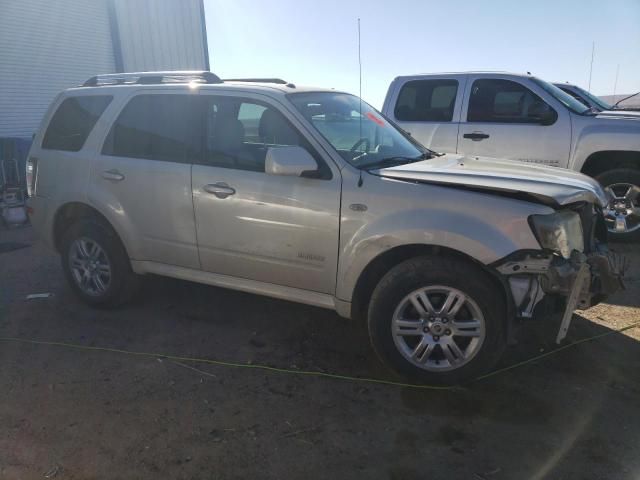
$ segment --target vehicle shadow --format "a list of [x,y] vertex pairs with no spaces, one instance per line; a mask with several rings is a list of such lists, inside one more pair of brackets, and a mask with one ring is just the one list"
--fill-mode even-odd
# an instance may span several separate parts
[[[366,325],[339,317],[332,311],[250,294],[158,277],[153,277],[146,282],[144,291],[133,307],[141,312],[150,311],[156,322],[154,332],[163,331],[177,340],[186,334],[180,332],[185,329],[192,334],[198,332],[198,342],[203,348],[190,346],[206,357],[212,353],[236,360],[282,367],[343,374],[359,377],[373,377],[396,381],[400,379],[382,366],[370,346]],[[476,389],[480,383],[497,384],[537,372],[545,377],[554,376],[560,378],[561,374],[579,375],[594,378],[613,367],[627,365],[630,357],[640,361],[640,342],[603,325],[590,321],[578,312],[574,315],[569,333],[562,346],[593,337],[604,337],[566,349],[485,380],[468,384],[464,388]],[[523,322],[516,328],[516,345],[508,348],[497,369],[521,363],[558,349],[555,340],[559,326],[559,318]],[[628,295],[629,301],[613,297],[623,305],[635,306],[638,289],[634,287],[622,294]],[[592,359],[607,356],[606,366]]]
[[624,279],[625,289],[611,296],[607,301],[609,304],[632,307],[640,307],[640,244],[633,244],[615,243],[610,246],[610,250],[624,257],[624,262],[626,267]]

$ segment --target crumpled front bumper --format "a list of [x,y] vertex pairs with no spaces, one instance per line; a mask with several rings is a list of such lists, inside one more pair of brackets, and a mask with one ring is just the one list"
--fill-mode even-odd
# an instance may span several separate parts
[[[496,270],[504,277],[511,291],[516,317],[523,318],[537,318],[541,306],[553,305],[556,313],[562,312],[562,320],[556,341],[559,342],[565,337],[570,323],[573,311],[577,309],[586,309],[597,304],[624,287],[623,278],[626,263],[624,257],[610,252],[603,246],[590,253],[586,254],[575,251],[568,260],[545,252],[517,252],[495,265]],[[548,313],[549,308],[543,309]]]
[[622,256],[606,251],[596,252],[585,254],[574,251],[570,259],[566,260],[556,257],[552,259],[546,274],[540,277],[541,287],[545,293],[565,296],[569,296],[575,288],[575,284],[580,278],[582,269],[586,269],[586,280],[579,294],[576,308],[585,309],[598,304],[608,296],[625,287],[623,281],[625,260]]

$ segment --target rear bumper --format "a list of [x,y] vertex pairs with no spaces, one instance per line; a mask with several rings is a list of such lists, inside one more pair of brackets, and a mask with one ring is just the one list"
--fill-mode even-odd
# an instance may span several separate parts
[[27,199],[26,202],[27,210],[30,222],[34,230],[38,236],[45,244],[50,249],[55,250],[55,243],[53,235],[53,220],[49,214],[48,216],[48,203],[44,197],[35,196]]

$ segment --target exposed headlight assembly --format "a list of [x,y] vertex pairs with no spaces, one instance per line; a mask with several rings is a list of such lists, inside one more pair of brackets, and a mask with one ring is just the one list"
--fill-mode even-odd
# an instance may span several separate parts
[[584,252],[584,242],[582,226],[579,215],[575,212],[568,210],[562,210],[548,215],[531,215],[529,219],[531,227],[538,241],[543,248],[550,250],[560,255],[565,259],[569,259],[573,250]]

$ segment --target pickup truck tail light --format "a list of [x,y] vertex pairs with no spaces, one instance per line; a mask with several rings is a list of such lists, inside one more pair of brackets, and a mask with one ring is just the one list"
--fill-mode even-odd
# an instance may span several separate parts
[[37,178],[38,164],[38,159],[34,157],[28,157],[26,164],[26,173],[25,177],[26,179],[27,193],[28,197],[34,196],[36,191]]

